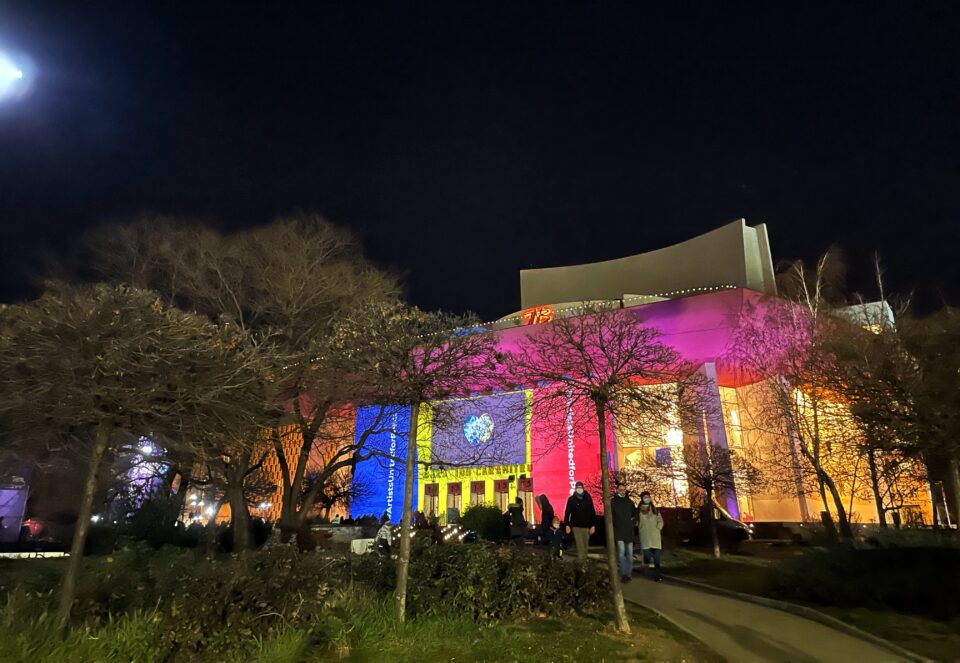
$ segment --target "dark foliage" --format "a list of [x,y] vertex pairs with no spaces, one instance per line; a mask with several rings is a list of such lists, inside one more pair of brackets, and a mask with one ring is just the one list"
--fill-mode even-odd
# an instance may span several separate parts
[[112,553],[116,548],[118,544],[120,535],[120,530],[116,525],[110,524],[99,524],[90,526],[85,543],[85,554],[96,555],[104,555]]
[[164,496],[159,496],[144,501],[127,522],[123,533],[131,538],[144,541],[156,549],[166,545],[181,547],[195,547],[200,542],[196,529],[189,529],[179,522],[180,504],[174,500]]
[[947,620],[960,615],[960,603],[955,599],[960,593],[960,575],[954,571],[960,567],[960,549],[948,547],[922,547],[858,548],[850,546],[835,547],[811,551],[786,564],[782,572],[771,576],[768,582],[770,593],[781,598],[831,606],[889,609]]
[[503,514],[498,508],[493,506],[478,505],[469,507],[461,517],[460,524],[464,529],[475,531],[480,538],[490,541],[497,542],[504,540],[507,532]]
[[[201,655],[209,656],[217,651],[232,651],[239,640],[253,641],[254,637],[271,638],[283,632],[293,621],[307,631],[321,622],[329,599],[348,577],[344,559],[317,554],[302,555],[289,545],[246,554],[244,558],[205,559],[199,552],[166,547],[158,551],[143,543],[137,543],[106,557],[91,558],[84,563],[91,569],[81,575],[74,612],[74,621],[93,626],[102,625],[119,616],[155,612],[159,621],[155,642],[173,653],[173,660],[192,660]],[[39,597],[46,596],[60,581],[60,573],[45,573],[23,588]],[[45,606],[39,600],[30,607],[40,612]],[[23,620],[30,621],[30,615],[21,615]]]
[[[510,619],[522,619],[537,615],[559,615],[567,613],[593,610],[609,600],[609,587],[605,570],[595,567],[562,562],[540,552],[518,551],[511,547],[478,544],[467,546],[424,546],[411,560],[408,605],[413,614],[445,614],[454,606],[467,611],[471,618],[481,623],[493,623]],[[356,561],[353,572],[356,579],[383,595],[393,590],[395,579],[394,563],[390,560],[369,556]]]

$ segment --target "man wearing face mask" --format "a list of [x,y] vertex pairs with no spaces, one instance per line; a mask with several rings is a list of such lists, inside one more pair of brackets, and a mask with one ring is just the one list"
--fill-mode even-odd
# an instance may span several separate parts
[[660,569],[661,557],[661,533],[664,523],[663,518],[653,503],[649,492],[645,491],[641,495],[641,502],[638,515],[640,540],[644,558],[644,565],[646,566],[652,563],[654,567],[654,580],[661,581]]
[[568,499],[566,506],[564,517],[567,533],[573,535],[575,542],[578,561],[585,562],[587,557],[589,538],[594,532],[594,522],[596,514],[592,498],[585,490],[582,482],[576,482],[574,492]]
[[633,550],[635,537],[634,533],[637,522],[637,508],[633,501],[627,494],[624,485],[617,484],[616,493],[611,501],[614,532],[616,544],[619,575],[622,582],[630,582],[633,574]]

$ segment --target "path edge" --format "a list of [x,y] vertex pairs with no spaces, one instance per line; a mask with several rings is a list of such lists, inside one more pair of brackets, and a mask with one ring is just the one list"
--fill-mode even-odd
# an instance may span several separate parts
[[815,609],[793,603],[735,591],[675,576],[663,575],[664,579],[679,585],[685,585],[716,594],[737,599],[790,613],[817,622],[874,644],[906,658],[916,663],[934,663],[933,659],[929,659],[889,641]]
[[709,645],[703,638],[687,627],[681,624],[668,615],[653,607],[636,600],[628,598],[624,596],[624,601],[633,604],[651,612],[668,623],[675,628],[686,634],[698,642],[708,650],[721,657],[721,659],[726,660],[715,648]]

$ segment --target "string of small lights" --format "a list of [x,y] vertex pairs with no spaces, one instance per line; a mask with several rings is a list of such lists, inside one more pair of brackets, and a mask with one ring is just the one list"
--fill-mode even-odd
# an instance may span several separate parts
[[[642,295],[624,295],[621,299],[611,300],[601,300],[603,304],[610,306],[617,305],[623,302],[625,307],[627,301],[639,301],[655,299],[667,299],[680,296],[702,294],[717,291],[735,289],[740,286],[725,284],[723,285],[699,287],[676,290],[667,292]],[[491,321],[475,323],[463,329],[479,328],[494,325],[506,326],[507,323],[522,324],[524,315],[520,314],[506,317]],[[587,312],[596,307],[599,302],[585,304],[583,303],[562,308],[553,308],[554,315],[572,312],[579,313]]]
[[[624,309],[627,301],[636,302],[647,300],[661,300],[690,295],[696,295],[725,290],[735,289],[741,286],[725,284],[723,285],[709,286],[681,289],[667,292],[642,295],[625,295],[620,299],[594,301],[561,308],[557,308],[547,305],[555,316],[567,313],[587,313],[597,309],[601,304],[609,308],[619,307],[622,302]],[[476,329],[475,333],[505,329],[524,325],[523,311],[515,315],[484,322],[480,322],[458,328],[455,332],[461,336]],[[415,338],[426,338],[428,335],[420,335]]]

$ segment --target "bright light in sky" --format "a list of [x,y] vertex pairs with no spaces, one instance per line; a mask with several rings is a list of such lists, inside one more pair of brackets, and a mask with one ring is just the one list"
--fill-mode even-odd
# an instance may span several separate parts
[[27,90],[29,80],[20,64],[16,62],[13,56],[0,51],[0,100],[13,97],[21,97]]

